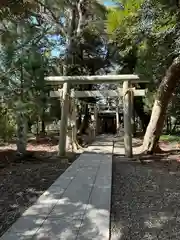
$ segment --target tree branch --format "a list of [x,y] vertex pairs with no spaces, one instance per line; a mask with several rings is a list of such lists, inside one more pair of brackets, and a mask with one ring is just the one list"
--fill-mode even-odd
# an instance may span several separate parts
[[82,32],[83,27],[85,24],[85,5],[87,1],[85,0],[79,0],[77,7],[78,11],[79,19],[77,29],[76,33],[77,31],[77,36],[80,36]]
[[[44,8],[44,10],[47,10],[51,16],[52,17],[51,20],[52,20],[57,24],[60,29],[60,34],[64,35],[65,36],[66,36],[66,32],[63,25],[60,20],[60,17],[56,17],[56,16],[52,10],[51,10],[49,6],[45,4],[38,0],[35,1],[40,5],[40,6]],[[51,19],[47,19],[47,14],[43,13],[39,14],[38,16],[44,17],[44,19],[49,20]]]

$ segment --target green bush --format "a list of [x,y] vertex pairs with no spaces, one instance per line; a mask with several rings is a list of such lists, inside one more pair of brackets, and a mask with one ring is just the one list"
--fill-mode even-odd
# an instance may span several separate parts
[[12,139],[15,134],[16,130],[16,124],[15,119],[13,114],[10,110],[5,107],[0,106],[0,137],[3,141],[7,142]]

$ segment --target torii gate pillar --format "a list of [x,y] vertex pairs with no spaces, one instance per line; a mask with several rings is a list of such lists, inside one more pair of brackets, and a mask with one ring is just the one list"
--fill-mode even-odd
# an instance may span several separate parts
[[125,153],[126,157],[131,158],[132,158],[133,153],[132,150],[132,131],[131,120],[132,110],[131,91],[129,90],[130,88],[130,81],[124,81],[123,84],[123,105],[124,123],[124,141]]
[[119,133],[120,127],[119,114],[119,108],[117,105],[116,110],[116,132]]
[[95,136],[97,136],[98,130],[98,110],[96,104],[94,107],[94,114],[95,128]]
[[67,127],[68,121],[69,105],[69,101],[70,87],[69,83],[64,83],[63,86],[62,104],[61,113],[60,130],[59,147],[59,151],[58,155],[61,157],[64,157],[66,154],[66,143]]

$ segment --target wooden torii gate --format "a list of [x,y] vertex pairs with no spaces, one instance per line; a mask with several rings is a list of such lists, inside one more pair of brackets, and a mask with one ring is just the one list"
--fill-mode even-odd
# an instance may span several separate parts
[[[125,155],[129,158],[131,158],[133,154],[132,151],[132,131],[131,127],[132,109],[132,100],[133,96],[145,96],[145,90],[136,90],[133,88],[131,88],[131,83],[146,82],[139,79],[137,75],[122,74],[124,75],[108,75],[86,76],[50,76],[45,78],[49,85],[58,86],[63,84],[63,90],[51,92],[51,96],[58,97],[62,97],[62,104],[61,117],[60,128],[59,151],[59,156],[65,156],[66,150],[66,140],[68,113],[69,100],[69,95],[80,98],[87,97],[98,97],[102,96],[106,97],[107,95],[111,97],[118,97],[123,96],[123,103],[124,125],[124,137]],[[75,91],[71,93],[70,84],[100,84],[105,83],[114,84],[118,84],[123,83],[123,88],[118,88],[117,90],[95,91]]]

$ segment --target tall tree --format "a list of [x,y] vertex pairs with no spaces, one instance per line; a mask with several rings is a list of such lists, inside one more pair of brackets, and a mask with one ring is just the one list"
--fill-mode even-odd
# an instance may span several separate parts
[[[47,29],[43,24],[42,28],[39,28],[36,23],[32,22],[31,17],[24,19],[24,21],[17,19],[14,22],[13,18],[3,19],[1,27],[2,27],[1,50],[1,73],[0,77],[1,81],[1,88],[4,92],[5,96],[11,97],[11,99],[7,100],[9,102],[9,106],[14,110],[17,120],[17,151],[22,155],[26,155],[27,114],[30,113],[30,108],[32,109],[34,99],[33,98],[37,92],[37,81],[43,79],[41,82],[41,91],[44,91],[42,81],[44,81],[44,74],[42,77],[42,73],[46,72],[45,67],[46,67],[41,59],[42,58],[42,50],[44,46],[48,47],[48,40],[46,36]],[[39,69],[42,68],[38,73],[39,77],[35,79],[34,63],[35,63],[37,66],[37,57],[38,59]],[[32,91],[33,87],[36,88],[36,91]],[[32,80],[36,81],[36,85]],[[34,62],[33,64],[32,59],[34,58]],[[41,56],[39,59],[38,56]],[[35,62],[36,57],[36,63]]]
[[164,121],[165,120],[167,107],[169,103],[173,93],[176,87],[180,80],[180,59],[178,56],[173,62],[167,71],[159,87],[154,104],[152,111],[151,117],[146,133],[144,137],[143,148],[143,150],[149,153],[152,153],[156,151],[158,146],[158,142],[163,129]]
[[157,3],[150,5],[151,9],[155,9],[154,14],[158,13],[158,17],[152,22],[153,27],[150,35],[154,38],[155,42],[154,41],[155,51],[154,56],[156,56],[156,65],[159,61],[159,64],[154,67],[155,79],[157,79],[156,84],[160,83],[157,93],[156,93],[154,105],[152,110],[151,119],[148,126],[144,139],[143,146],[143,150],[146,152],[152,153],[159,150],[158,142],[163,129],[167,108],[170,101],[173,93],[180,79],[180,75],[179,69],[180,65],[179,60],[179,21],[180,17],[179,13],[179,9],[176,2],[168,2],[164,0]]
[[[109,11],[107,19],[107,31],[109,38],[111,46],[115,49],[115,51],[112,57],[112,61],[118,66],[118,74],[131,74],[137,71],[137,64],[139,63],[138,59],[139,55],[139,50],[141,45],[144,40],[145,36],[143,36],[140,26],[141,18],[142,18],[140,13],[143,0],[136,1],[132,0],[130,1],[114,1],[117,3],[117,7],[109,8]],[[142,123],[144,133],[149,122],[150,116],[147,112],[144,111],[144,102],[141,96],[134,99],[134,108]],[[140,88],[145,88],[145,84],[139,84]]]

